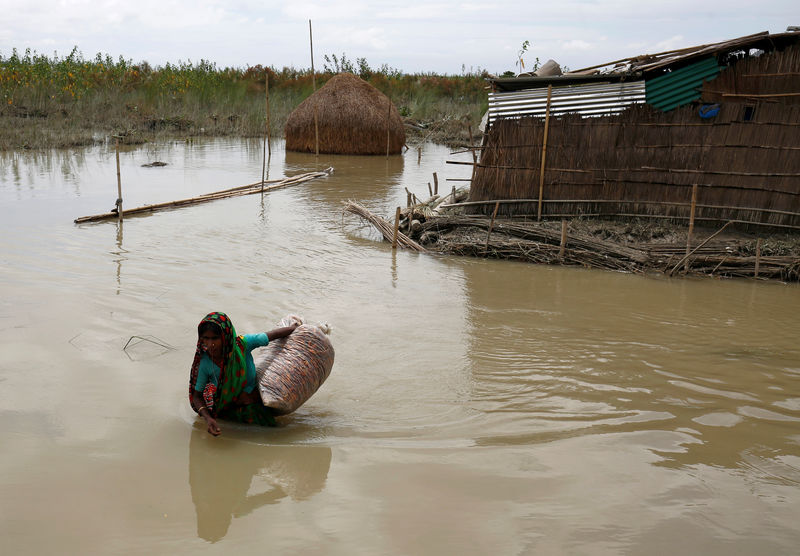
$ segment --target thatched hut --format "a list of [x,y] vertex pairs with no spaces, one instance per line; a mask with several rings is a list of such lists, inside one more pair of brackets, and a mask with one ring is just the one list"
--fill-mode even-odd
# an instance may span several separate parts
[[405,143],[405,129],[399,113],[388,97],[371,85],[355,75],[344,73],[333,77],[322,87],[304,101],[290,114],[285,127],[286,150],[316,153],[315,113],[316,115],[320,153],[373,155],[382,154],[399,154]]
[[791,231],[800,230],[800,44],[800,31],[772,34],[760,33],[718,43],[627,59],[551,77],[530,77],[492,80],[487,131],[470,188],[471,212],[512,216],[534,215],[538,218],[587,217],[687,221],[715,227],[731,221],[743,230],[756,231],[768,227]]

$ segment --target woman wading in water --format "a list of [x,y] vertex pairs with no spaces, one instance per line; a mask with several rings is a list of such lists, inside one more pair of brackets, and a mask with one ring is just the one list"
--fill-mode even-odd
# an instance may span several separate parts
[[206,420],[208,433],[217,436],[222,433],[216,418],[271,427],[277,425],[269,409],[263,405],[256,383],[256,370],[251,351],[258,347],[266,346],[269,341],[288,336],[295,330],[297,324],[275,329],[270,332],[237,336],[230,319],[223,313],[214,312],[207,315],[199,324],[197,348],[191,369],[189,398],[192,408]]

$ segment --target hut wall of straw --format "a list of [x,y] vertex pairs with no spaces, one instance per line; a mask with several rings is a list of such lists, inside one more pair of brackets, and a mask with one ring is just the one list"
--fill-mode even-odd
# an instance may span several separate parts
[[[485,136],[479,164],[475,169],[469,201],[525,199],[524,203],[500,204],[498,213],[509,216],[537,215],[541,184],[542,217],[593,215],[603,217],[626,217],[641,216],[686,222],[689,217],[693,186],[697,184],[696,219],[699,225],[734,220],[743,221],[745,229],[765,226],[800,230],[800,94],[800,45],[781,51],[739,61],[704,86],[702,101],[664,113],[646,105],[633,106],[619,115],[589,118],[572,115],[550,119],[545,149],[545,118],[499,119]],[[701,104],[719,103],[718,115],[705,119],[700,116]],[[472,213],[492,214],[493,203],[469,207]],[[545,153],[544,180],[540,183],[543,149]]]
[[389,154],[399,154],[405,144],[405,129],[398,111],[388,97],[367,82],[352,74],[339,74],[330,79],[326,84],[300,104],[290,115],[285,126],[286,150],[315,153],[316,147],[315,112],[319,139],[319,152],[334,154],[387,155],[387,135]]

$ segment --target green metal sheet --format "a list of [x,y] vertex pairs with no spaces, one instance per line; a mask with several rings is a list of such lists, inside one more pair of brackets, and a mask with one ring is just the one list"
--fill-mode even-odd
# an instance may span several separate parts
[[714,79],[721,70],[716,57],[712,56],[703,60],[682,68],[646,81],[646,102],[663,111],[669,111],[698,99],[700,96],[703,83]]

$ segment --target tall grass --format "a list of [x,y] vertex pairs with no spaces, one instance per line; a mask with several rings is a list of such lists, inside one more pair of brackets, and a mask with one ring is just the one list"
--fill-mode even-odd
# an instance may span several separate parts
[[[99,54],[87,61],[76,48],[65,57],[43,55],[27,50],[21,54],[15,49],[7,58],[0,53],[0,149],[57,147],[91,143],[115,135],[134,141],[150,140],[162,136],[235,135],[247,137],[263,135],[266,117],[265,80],[269,76],[271,134],[281,135],[287,117],[298,104],[314,91],[311,70],[254,66],[245,69],[221,68],[205,60],[152,67],[146,62],[135,64],[131,61]],[[339,71],[351,71],[358,74],[392,99],[401,114],[425,128],[435,124],[440,128],[439,138],[466,138],[468,126],[476,127],[486,106],[485,80],[479,72],[446,77],[434,74],[405,74],[386,65],[374,70],[362,57],[355,66],[343,56],[314,76],[318,88]]]

